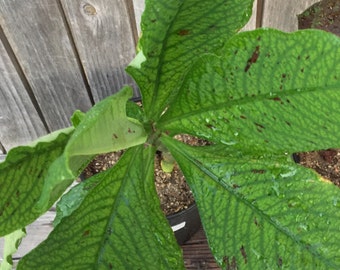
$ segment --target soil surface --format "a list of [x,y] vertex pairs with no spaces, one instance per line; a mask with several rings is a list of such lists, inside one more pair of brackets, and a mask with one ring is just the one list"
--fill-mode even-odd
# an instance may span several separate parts
[[[163,171],[161,166],[162,154],[158,151],[155,157],[155,170],[154,174],[155,178],[155,184],[157,193],[160,199],[162,211],[167,215],[174,213],[186,208],[191,205],[195,201],[189,187],[188,186],[182,173],[176,163],[173,170],[171,173],[169,173]],[[93,175],[100,172],[108,169],[114,165],[122,155],[123,151],[115,152],[99,155],[88,165],[84,172],[85,178],[88,178]]]
[[314,170],[318,173],[324,178],[329,180],[336,185],[340,187],[340,149],[329,149],[327,150],[317,151],[302,153],[297,153],[295,156],[295,160],[302,165],[306,167],[310,168]]
[[[164,213],[167,215],[173,214],[185,209],[194,203],[194,197],[182,173],[177,164],[175,164],[171,173],[166,172],[162,169],[161,162],[163,160],[163,156],[161,152],[157,152],[155,158],[155,171],[154,173],[156,190],[161,203],[161,207]],[[123,150],[118,152],[115,152],[99,155],[90,163],[84,171],[85,180],[95,174],[108,169],[114,165],[119,159],[123,153]],[[177,139],[190,145],[207,145],[206,141],[186,135],[176,136]]]
[[340,0],[325,0],[315,4],[308,9],[300,15],[298,17],[298,28],[301,29],[313,28],[327,31],[339,36],[340,36]]

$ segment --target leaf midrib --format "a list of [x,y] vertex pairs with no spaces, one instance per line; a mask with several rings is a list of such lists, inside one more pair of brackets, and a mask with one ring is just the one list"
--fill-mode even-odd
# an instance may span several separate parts
[[[101,245],[98,251],[98,254],[96,262],[96,266],[98,267],[101,263],[103,260],[103,255],[105,254],[108,243],[111,240],[107,240],[106,233],[109,229],[113,227],[114,222],[117,217],[114,213],[119,209],[119,205],[121,204],[121,194],[123,194],[126,187],[127,183],[129,180],[125,178],[127,178],[131,167],[133,167],[134,162],[135,158],[137,155],[137,153],[135,153],[127,164],[125,169],[124,170],[124,175],[117,193],[116,198],[113,203],[110,211],[109,220],[106,225],[105,228],[104,233],[100,242],[102,244]],[[141,150],[137,148],[136,147],[135,152],[139,151]],[[118,163],[114,165],[117,167]],[[143,259],[142,256],[141,259]]]
[[[171,37],[170,33],[171,33],[172,30],[174,25],[177,21],[176,18],[178,17],[182,10],[184,4],[184,0],[179,6],[179,7],[173,19],[169,25],[166,32],[165,38],[162,43],[162,49],[160,54],[159,55],[159,65],[156,74],[156,78],[155,83],[153,89],[153,93],[150,106],[151,105],[152,106],[149,117],[152,118],[151,115],[155,115],[156,117],[155,122],[159,119],[160,115],[157,114],[157,110],[158,111],[162,112],[164,110],[158,110],[156,106],[152,105],[157,103],[159,92],[161,81],[162,73],[164,66],[164,59],[167,52],[169,48],[173,48],[167,46],[168,42]],[[165,99],[160,105],[161,108],[163,108],[166,101]],[[166,95],[169,97],[174,96],[174,94],[170,92]],[[214,10],[217,6],[213,6],[208,10]],[[192,23],[186,23],[189,25]],[[174,92],[177,89],[173,89]],[[203,15],[203,13],[201,17],[205,16]],[[208,11],[205,13],[209,13]],[[202,31],[200,34],[203,33]]]
[[156,112],[159,111],[156,106],[152,106],[157,103],[159,92],[161,78],[164,65],[164,60],[167,49],[167,45],[168,41],[171,36],[170,34],[169,34],[172,29],[175,22],[184,4],[184,1],[182,1],[179,6],[177,11],[173,19],[167,28],[165,36],[165,38],[162,43],[162,48],[159,57],[159,65],[157,69],[155,82],[152,93],[153,93],[150,106],[151,106],[151,108],[149,118],[152,119],[152,115],[155,115],[156,119],[154,119],[155,121],[159,118],[159,114],[154,113],[156,108]]
[[179,114],[173,117],[167,117],[167,111],[163,116],[158,123],[157,127],[162,130],[166,130],[168,126],[177,121],[191,117],[197,115],[211,111],[216,111],[224,109],[233,107],[237,105],[242,105],[250,103],[255,102],[273,99],[273,98],[281,96],[287,97],[305,94],[305,93],[309,92],[326,91],[331,91],[335,90],[340,89],[340,84],[335,84],[330,86],[319,86],[307,88],[303,88],[303,91],[297,91],[302,88],[295,88],[290,90],[286,90],[282,92],[275,92],[260,94],[254,97],[246,96],[242,97],[238,99],[230,100],[220,103],[210,105],[206,107],[201,107],[198,109],[184,113]]

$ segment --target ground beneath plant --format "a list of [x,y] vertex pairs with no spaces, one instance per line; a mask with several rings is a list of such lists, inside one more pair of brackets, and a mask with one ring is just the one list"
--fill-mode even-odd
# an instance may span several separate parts
[[340,149],[328,149],[326,150],[309,152],[305,153],[300,153],[296,154],[297,158],[297,162],[306,167],[313,169],[323,177],[331,181],[336,185],[340,187]]
[[[194,203],[194,197],[182,173],[177,164],[176,163],[171,173],[166,172],[162,169],[161,162],[163,157],[161,152],[157,152],[154,159],[155,167],[154,175],[155,179],[155,185],[158,196],[160,200],[162,210],[167,215],[173,214],[187,208]],[[85,178],[88,178],[93,175],[102,171],[106,170],[114,165],[119,159],[123,153],[123,150],[118,152],[115,152],[99,155],[90,163],[84,171]],[[206,145],[208,142],[197,138],[186,135],[180,135],[176,138],[189,145]]]

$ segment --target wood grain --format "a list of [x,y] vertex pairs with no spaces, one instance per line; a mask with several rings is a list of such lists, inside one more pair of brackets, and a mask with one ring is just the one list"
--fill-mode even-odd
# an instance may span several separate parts
[[[133,85],[132,81],[125,72],[125,68],[134,57],[135,53],[135,43],[133,37],[133,31],[129,21],[128,8],[124,0],[101,0],[91,1],[73,0],[75,1],[61,0],[79,55],[93,95],[95,103],[121,89],[123,85]],[[134,94],[137,95],[137,90]]]
[[[20,78],[14,65],[8,54],[2,41],[4,37],[2,36],[0,46],[0,69],[1,71],[0,88],[0,142],[4,149],[8,150],[13,147],[21,144],[25,144],[30,141],[35,139],[42,135],[46,134],[46,130],[27,92],[23,83]],[[0,147],[0,154],[3,153],[1,145]]]
[[[16,253],[12,256],[14,264],[13,269],[16,269],[17,264],[20,258],[28,253],[36,247],[43,241],[46,239],[53,228],[52,223],[54,219],[56,214],[55,209],[51,209],[51,210],[46,212],[45,214],[40,217],[33,223],[27,226],[26,229],[27,236],[23,239]],[[4,244],[4,238],[0,238],[0,261],[2,260]]]
[[267,27],[276,28],[288,32],[294,31],[298,29],[297,24],[298,26],[297,19],[297,15],[303,12],[307,8],[313,4],[321,0],[298,0],[300,1],[292,0],[284,0],[286,1],[278,0],[264,0],[264,4],[262,26]]
[[184,262],[185,266],[187,270],[198,270],[196,269],[205,270],[216,270],[221,269],[217,264],[214,258],[208,245],[207,239],[204,231],[202,226],[199,231],[190,239],[185,243],[181,247],[183,252]]
[[0,23],[9,42],[27,79],[44,116],[48,126],[52,131],[70,125],[69,119],[75,109],[88,110],[91,106],[91,102],[86,92],[85,87],[73,49],[66,30],[63,18],[57,0],[31,0],[27,1],[15,0],[8,1],[0,0]]
[[252,14],[248,22],[241,30],[242,31],[247,31],[256,29],[257,17],[257,2],[259,1],[255,0],[253,4]]
[[145,3],[144,0],[133,0],[134,9],[136,24],[139,36],[140,36],[141,32],[140,24],[141,22],[141,17],[145,7]]

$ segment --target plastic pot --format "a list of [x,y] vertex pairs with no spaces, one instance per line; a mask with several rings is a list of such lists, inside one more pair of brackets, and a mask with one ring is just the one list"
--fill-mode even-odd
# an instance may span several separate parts
[[179,245],[181,245],[191,238],[192,235],[196,233],[199,229],[201,225],[201,222],[196,204],[194,203],[186,209],[183,210],[177,213],[166,216],[171,227],[174,232],[176,238]]

